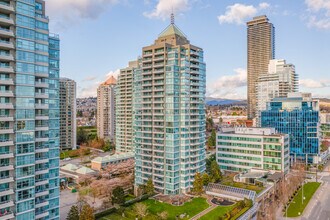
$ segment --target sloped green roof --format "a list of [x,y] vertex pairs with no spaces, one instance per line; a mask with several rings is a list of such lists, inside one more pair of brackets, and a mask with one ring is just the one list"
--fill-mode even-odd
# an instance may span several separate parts
[[186,38],[185,34],[174,24],[170,24],[159,36],[160,37],[164,37],[172,35],[178,35],[182,37]]

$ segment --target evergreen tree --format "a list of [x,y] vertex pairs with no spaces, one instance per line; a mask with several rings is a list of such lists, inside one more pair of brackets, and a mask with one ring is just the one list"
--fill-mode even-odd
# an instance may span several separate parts
[[67,217],[66,220],[79,220],[79,214],[78,207],[75,205],[73,205],[70,209]]
[[149,178],[146,184],[146,185],[145,189],[147,194],[150,195],[152,195],[154,192],[154,185],[151,178]]
[[208,174],[206,173],[204,173],[202,177],[203,181],[203,185],[206,186],[210,183],[210,178]]
[[196,173],[194,178],[193,187],[192,191],[197,195],[201,195],[203,192],[203,180],[202,176],[199,172],[197,173]]
[[222,177],[221,173],[220,168],[216,161],[212,161],[211,164],[210,171],[210,175],[211,181],[216,183],[219,182],[222,178]]
[[112,195],[112,203],[117,204],[123,204],[125,201],[125,194],[123,188],[119,187],[117,187],[113,190]]
[[93,209],[89,204],[85,204],[82,208],[79,218],[79,220],[95,220],[94,211]]

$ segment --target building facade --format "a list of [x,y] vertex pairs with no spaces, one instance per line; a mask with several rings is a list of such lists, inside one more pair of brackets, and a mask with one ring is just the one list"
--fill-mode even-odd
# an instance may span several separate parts
[[268,103],[267,110],[261,112],[261,127],[270,127],[275,128],[278,132],[288,134],[290,135],[290,152],[294,160],[299,159],[306,160],[306,162],[311,162],[313,156],[317,156],[320,152],[319,141],[320,143],[319,112],[319,100],[313,100],[310,93],[289,93],[287,98],[274,98],[272,101]]
[[116,152],[134,152],[132,139],[133,127],[132,121],[133,119],[133,113],[132,111],[133,103],[132,97],[133,93],[133,75],[134,71],[138,68],[138,61],[129,62],[129,66],[125,69],[121,69],[118,78],[116,89]]
[[58,89],[59,71],[59,39],[57,35],[49,35],[48,24],[49,20],[45,13],[45,2],[41,0],[7,0],[0,3],[0,39],[0,109],[1,115],[0,120],[1,130],[0,135],[1,167],[0,173],[1,177],[0,186],[1,190],[0,201],[1,199],[0,212],[1,219],[59,219],[59,93]]
[[289,170],[290,162],[289,135],[277,133],[274,128],[252,128],[239,127],[235,128],[223,128],[217,135],[216,154],[216,158],[221,170],[236,172],[241,172],[248,171],[252,169],[257,169],[267,171],[274,171],[287,173]]
[[247,22],[247,54],[248,58],[247,67],[248,80],[247,84],[248,104],[248,118],[252,119],[256,117],[257,95],[257,82],[260,74],[267,73],[269,61],[275,58],[275,29],[272,23],[270,23],[268,19],[265,15],[256,17],[251,21]]
[[330,139],[330,113],[321,113],[320,117],[321,125],[321,134],[323,139]]
[[108,80],[100,85],[97,90],[97,134],[99,138],[108,140],[113,141],[115,140],[115,92],[116,80],[112,75]]
[[135,71],[134,77],[133,96],[134,103],[133,110],[134,114],[133,123],[133,142],[136,154],[135,179],[135,185],[138,186],[145,183],[150,177],[153,181],[156,191],[166,194],[176,194],[189,191],[192,186],[195,173],[205,171],[205,106],[206,74],[202,48],[191,45],[186,37],[178,28],[172,20],[171,24],[162,32],[152,45],[143,48],[140,63],[141,68]]
[[77,113],[76,108],[76,81],[66,78],[60,78],[60,146],[61,150],[65,150],[76,149],[77,142],[76,137],[77,128],[76,127],[76,117]]
[[298,77],[295,71],[295,66],[291,64],[286,64],[286,60],[270,60],[268,68],[268,72],[259,76],[257,84],[257,110],[256,114],[257,116],[257,121],[260,125],[260,111],[266,110],[267,104],[270,101],[274,98],[279,97],[287,97],[288,93],[297,92],[299,91]]

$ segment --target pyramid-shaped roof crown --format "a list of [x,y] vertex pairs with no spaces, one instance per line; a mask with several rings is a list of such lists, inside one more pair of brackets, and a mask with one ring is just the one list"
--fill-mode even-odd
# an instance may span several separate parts
[[102,85],[116,85],[117,81],[114,76],[110,76]]
[[170,24],[159,36],[160,37],[164,37],[172,35],[179,35],[181,37],[186,38],[185,34],[174,24]]

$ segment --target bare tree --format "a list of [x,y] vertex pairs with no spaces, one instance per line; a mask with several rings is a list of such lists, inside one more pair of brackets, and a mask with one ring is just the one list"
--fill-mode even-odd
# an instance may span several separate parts
[[148,215],[148,208],[145,204],[141,203],[136,203],[133,207],[133,209],[140,218],[142,218]]

